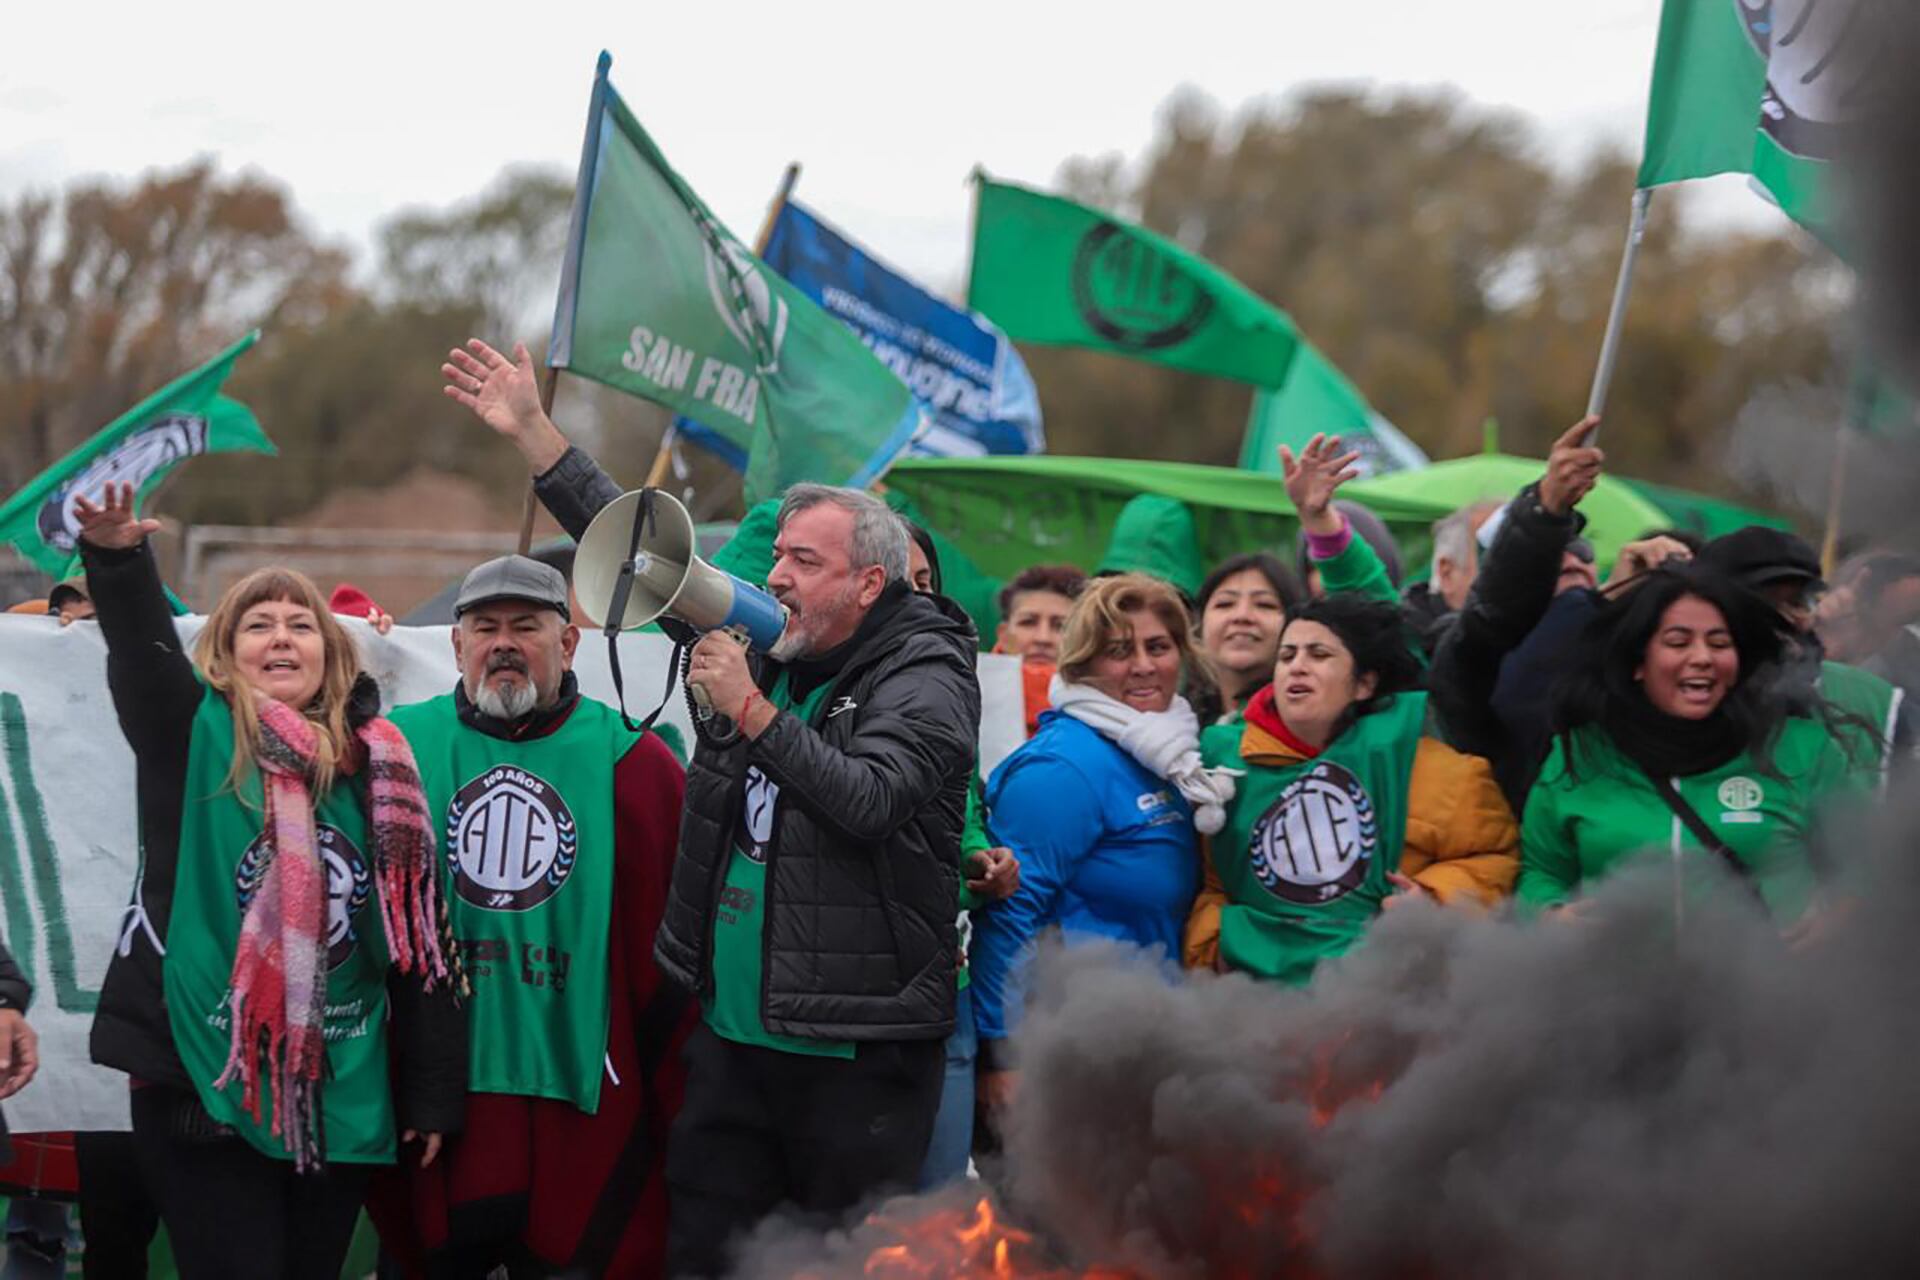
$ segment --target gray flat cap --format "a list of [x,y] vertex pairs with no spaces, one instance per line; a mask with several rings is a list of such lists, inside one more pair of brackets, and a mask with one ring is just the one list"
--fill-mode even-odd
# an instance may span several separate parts
[[525,556],[507,555],[484,563],[470,571],[463,581],[454,605],[456,620],[473,607],[500,600],[523,600],[554,610],[570,622],[570,607],[568,587],[564,576],[553,567]]

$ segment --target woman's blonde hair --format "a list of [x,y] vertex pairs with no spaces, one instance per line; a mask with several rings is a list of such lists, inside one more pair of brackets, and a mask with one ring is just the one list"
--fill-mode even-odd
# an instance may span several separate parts
[[1183,670],[1211,678],[1211,666],[1194,645],[1190,617],[1184,603],[1174,587],[1152,576],[1134,573],[1092,579],[1078,597],[1064,626],[1058,671],[1069,684],[1082,681],[1094,662],[1113,645],[1132,641],[1133,625],[1128,615],[1144,611],[1151,612],[1166,628],[1180,654]]
[[356,747],[347,713],[349,696],[362,668],[355,643],[328,608],[316,585],[303,573],[276,565],[252,572],[227,590],[195,641],[194,662],[205,681],[226,698],[233,717],[235,746],[227,783],[236,791],[257,762],[260,734],[255,695],[235,666],[235,639],[241,620],[252,607],[269,602],[292,603],[314,613],[323,643],[323,673],[319,691],[308,707],[298,708],[317,728],[316,772],[310,782],[316,797],[329,790],[336,771]]

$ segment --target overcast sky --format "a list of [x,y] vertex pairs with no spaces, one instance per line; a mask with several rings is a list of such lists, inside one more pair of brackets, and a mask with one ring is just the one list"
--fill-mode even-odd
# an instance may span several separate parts
[[[1089,4],[1047,0],[975,3],[663,3],[659,0],[503,5],[346,0],[297,6],[205,0],[168,4],[68,2],[8,5],[5,71],[0,71],[0,199],[83,175],[131,176],[203,154],[283,180],[315,230],[364,246],[381,218],[408,204],[443,205],[479,191],[506,163],[541,162],[575,168],[596,55],[611,51],[614,83],[678,169],[741,238],[752,237],[785,162],[803,161],[799,196],[884,257],[940,289],[957,283],[966,258],[968,170],[978,162],[998,176],[1047,185],[1066,156],[1116,151],[1136,158],[1151,139],[1157,109],[1180,84],[1195,84],[1230,109],[1317,83],[1455,87],[1468,98],[1532,116],[1547,149],[1572,160],[1606,139],[1637,149],[1659,13],[1659,0],[1451,0],[1162,0]],[[1737,219],[1766,216],[1736,183],[1707,193],[1709,209]]]

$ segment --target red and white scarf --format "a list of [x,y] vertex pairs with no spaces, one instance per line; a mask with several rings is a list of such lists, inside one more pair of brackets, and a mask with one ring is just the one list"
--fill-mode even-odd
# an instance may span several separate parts
[[[319,849],[310,783],[316,761],[317,729],[311,721],[282,702],[259,700],[260,740],[258,758],[265,794],[265,861],[261,881],[244,914],[230,982],[231,1053],[215,1088],[240,1080],[244,1107],[260,1119],[260,1071],[264,1057],[274,1112],[272,1126],[303,1172],[323,1161],[319,1091],[325,1067],[324,1016],[327,968],[327,877]],[[429,992],[437,981],[456,982],[449,928],[435,867],[435,836],[417,767],[405,738],[391,722],[376,716],[358,729],[369,771],[369,817],[374,868],[385,933],[393,964],[403,973],[420,975]]]

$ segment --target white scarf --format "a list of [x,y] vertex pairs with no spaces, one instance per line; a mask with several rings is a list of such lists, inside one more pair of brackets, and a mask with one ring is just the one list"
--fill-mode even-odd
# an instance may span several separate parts
[[1234,796],[1237,770],[1201,765],[1198,718],[1185,698],[1176,695],[1166,711],[1143,712],[1110,697],[1088,684],[1065,682],[1057,673],[1050,684],[1051,708],[1072,717],[1101,733],[1152,773],[1174,784],[1194,808],[1194,825],[1201,833],[1214,834],[1224,828],[1225,806]]

